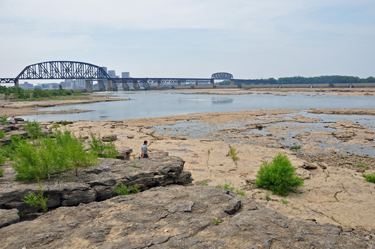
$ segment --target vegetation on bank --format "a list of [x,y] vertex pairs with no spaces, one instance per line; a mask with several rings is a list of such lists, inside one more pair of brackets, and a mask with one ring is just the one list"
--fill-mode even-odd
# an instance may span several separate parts
[[264,161],[256,177],[255,185],[271,191],[275,194],[283,196],[287,196],[294,189],[303,185],[304,181],[297,176],[295,172],[296,168],[292,166],[291,162],[286,155],[280,153],[270,162]]
[[27,100],[31,101],[32,100],[55,99],[59,97],[71,98],[71,100],[73,96],[77,96],[84,95],[83,93],[79,91],[75,92],[71,90],[62,89],[60,85],[60,89],[52,90],[44,90],[38,89],[30,90],[26,90],[19,87],[10,87],[0,86],[0,94],[4,94],[5,98],[7,99],[10,97],[15,100],[15,101],[20,100],[24,101]]
[[368,174],[363,174],[364,178],[365,176],[366,181],[370,182],[375,183],[375,171],[374,173]]
[[[293,77],[283,77],[276,79],[272,78],[266,79],[240,80],[235,80],[235,85],[241,85],[242,83],[249,84],[319,84],[323,83],[327,84],[332,83],[375,83],[375,77],[362,78],[351,76],[343,76],[336,75],[332,76],[306,77],[297,76]],[[216,84],[220,85],[230,85],[230,80],[226,80]]]
[[133,186],[129,186],[129,187],[123,184],[120,185],[122,186],[115,186],[114,188],[114,192],[119,195],[130,195],[135,194],[140,192],[139,186],[140,185],[136,184]]

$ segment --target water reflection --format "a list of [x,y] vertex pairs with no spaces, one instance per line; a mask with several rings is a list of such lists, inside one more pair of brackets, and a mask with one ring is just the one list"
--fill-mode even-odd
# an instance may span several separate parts
[[233,99],[231,98],[212,98],[211,102],[215,105],[216,104],[228,104],[233,103]]

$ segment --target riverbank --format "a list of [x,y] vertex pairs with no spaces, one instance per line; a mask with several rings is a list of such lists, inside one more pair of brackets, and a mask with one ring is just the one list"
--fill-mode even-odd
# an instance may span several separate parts
[[[296,93],[319,94],[341,95],[348,96],[375,96],[375,88],[267,88],[251,89],[245,90],[240,88],[236,89],[223,89],[217,88],[215,89],[182,89],[177,91],[187,94],[201,94],[224,95],[235,95],[258,94],[289,94]],[[177,90],[169,90],[173,92]]]
[[101,95],[91,94],[89,95],[84,95],[80,96],[70,97],[70,99],[53,100],[31,101],[26,101],[8,102],[6,101],[0,102],[0,116],[21,116],[28,115],[51,114],[63,114],[76,113],[89,112],[92,110],[72,110],[50,111],[40,111],[36,109],[46,107],[61,106],[82,104],[86,104],[100,102],[123,101],[131,99],[125,98],[113,98],[109,96]]
[[[79,121],[61,128],[73,131],[77,136],[86,137],[91,133],[103,135],[117,135],[116,148],[129,147],[134,151],[131,157],[136,158],[140,156],[140,148],[144,140],[149,141],[149,149],[153,152],[167,152],[171,155],[181,157],[185,162],[185,169],[191,172],[195,184],[203,183],[213,186],[230,182],[237,188],[246,190],[246,196],[265,206],[292,218],[321,223],[327,223],[358,229],[375,229],[375,215],[371,210],[375,204],[373,183],[367,182],[361,174],[375,172],[374,157],[343,151],[335,144],[355,144],[373,151],[375,132],[374,128],[343,119],[332,121],[327,126],[334,131],[314,131],[306,132],[305,130],[320,122],[318,118],[313,118],[298,114],[296,110],[260,110],[236,112],[177,115],[164,117],[135,119],[112,121]],[[303,187],[286,197],[275,196],[263,189],[257,188],[254,184],[255,177],[263,161],[270,161],[279,153],[285,153],[297,169],[297,174],[306,181]],[[288,139],[280,135],[292,133],[299,142],[300,149],[292,150],[281,143]],[[239,160],[233,161],[229,152],[230,147],[235,148]],[[318,152],[318,140],[325,144],[324,153]],[[206,126],[211,128],[211,133],[202,133]],[[307,162],[314,163],[312,168],[306,169]],[[281,124],[281,128],[271,127],[276,123]],[[196,129],[190,130],[190,125],[196,125]],[[272,130],[280,134],[273,135]],[[265,198],[269,193],[270,199]],[[51,126],[50,122],[43,122]]]

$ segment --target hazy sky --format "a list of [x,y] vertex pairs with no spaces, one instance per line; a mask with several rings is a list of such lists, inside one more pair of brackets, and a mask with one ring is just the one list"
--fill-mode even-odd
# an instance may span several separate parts
[[295,76],[348,75],[363,77],[375,76],[374,60],[375,56],[375,0],[369,0],[192,0],[139,0],[135,1],[119,0],[0,0],[0,77],[16,77],[25,66],[43,61],[68,60],[86,62],[116,70],[118,75],[123,71],[129,71],[132,77],[210,77],[212,73],[223,71],[232,73],[234,77],[246,79]]

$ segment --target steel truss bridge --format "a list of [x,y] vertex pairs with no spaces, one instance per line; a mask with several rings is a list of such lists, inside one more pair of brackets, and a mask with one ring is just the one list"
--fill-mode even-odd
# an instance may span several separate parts
[[[118,91],[117,83],[122,84],[124,90],[129,90],[129,83],[133,84],[135,91],[140,89],[140,82],[146,90],[151,89],[150,84],[154,83],[157,84],[158,88],[162,88],[162,84],[177,84],[177,87],[183,87],[181,83],[188,84],[192,84],[196,86],[203,83],[209,84],[213,86],[215,80],[231,80],[231,83],[234,83],[232,74],[221,72],[212,74],[211,78],[111,78],[103,68],[89,63],[73,61],[49,61],[34,64],[27,66],[14,78],[0,78],[0,83],[14,83],[17,88],[19,85],[19,80],[32,80],[39,79],[37,80],[46,79],[52,80],[61,79],[85,79],[86,92],[92,92],[93,88],[90,82],[93,81],[98,81],[100,91],[108,90],[107,91]],[[106,87],[103,81],[108,82]]]

